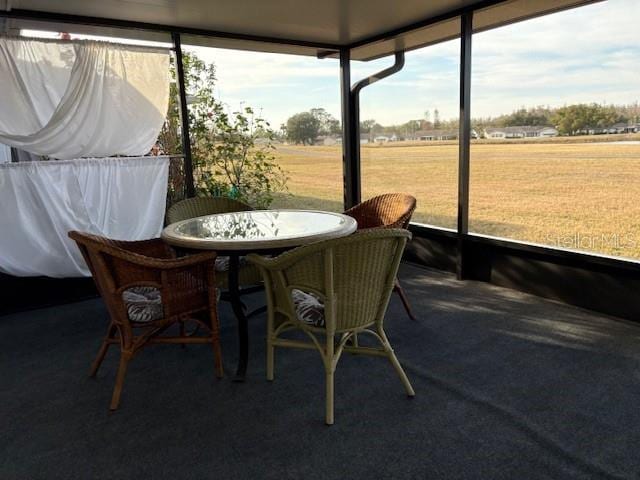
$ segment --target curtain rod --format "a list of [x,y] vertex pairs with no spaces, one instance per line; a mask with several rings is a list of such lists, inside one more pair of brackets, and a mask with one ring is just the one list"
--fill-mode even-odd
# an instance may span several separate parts
[[0,33],[0,39],[6,39],[20,41],[33,41],[45,43],[76,44],[98,44],[112,46],[130,50],[140,50],[159,53],[170,52],[174,50],[174,47],[152,46],[135,44],[131,44],[119,42],[112,42],[107,40],[85,39],[73,39],[51,38],[46,38],[17,35],[8,35]]

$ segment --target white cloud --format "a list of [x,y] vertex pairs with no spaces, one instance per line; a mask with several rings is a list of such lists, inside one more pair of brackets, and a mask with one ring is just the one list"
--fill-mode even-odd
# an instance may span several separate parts
[[243,101],[261,111],[273,126],[277,126],[294,113],[316,107],[323,107],[335,115],[339,116],[339,69],[338,62],[332,59],[320,60],[312,57],[197,47],[188,47],[189,51],[193,51],[203,60],[215,63],[217,80],[216,93],[220,99],[232,107],[237,107]]
[[[493,116],[511,111],[523,105],[558,105],[581,102],[626,103],[640,99],[640,0],[609,0],[603,2],[477,34],[473,40],[472,115],[477,116]],[[323,60],[307,57],[214,49],[198,49],[198,55],[217,64],[219,97],[231,105],[238,105],[242,101],[263,109],[264,115],[277,125],[294,113],[316,107],[324,107],[338,118],[340,114],[339,71],[338,62],[330,59]],[[398,123],[423,116],[424,110],[438,108],[442,118],[456,117],[458,111],[459,41],[451,41],[409,53],[403,71],[364,90],[362,96],[362,118],[373,118],[382,123]],[[353,62],[352,81],[391,65],[393,58],[384,58],[373,62],[365,63]]]

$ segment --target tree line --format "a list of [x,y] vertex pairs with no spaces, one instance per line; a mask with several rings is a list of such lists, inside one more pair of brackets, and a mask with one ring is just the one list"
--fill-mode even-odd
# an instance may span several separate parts
[[[576,135],[590,128],[607,128],[617,123],[636,124],[640,123],[640,104],[636,102],[625,105],[604,105],[596,103],[584,104],[575,104],[554,108],[548,106],[522,107],[509,114],[505,114],[494,117],[482,117],[472,118],[472,128],[481,131],[490,127],[529,126],[551,126],[557,129],[560,135]],[[341,134],[341,123],[322,108],[314,108],[307,112],[301,112],[289,118],[286,124],[281,126],[280,137],[294,143],[309,145],[315,143],[320,136],[337,136]],[[443,120],[437,108],[432,111],[427,110],[423,118],[411,120],[401,124],[383,126],[374,119],[368,119],[360,122],[360,133],[367,136],[372,140],[379,135],[396,135],[400,137],[409,137],[419,131],[440,129],[451,130],[458,130],[458,118]]]
[[494,118],[474,119],[471,124],[476,128],[519,126],[554,126],[561,135],[575,135],[591,128],[607,128],[617,123],[636,124],[640,121],[640,104],[636,102],[628,105],[602,105],[597,103],[585,104],[576,104],[555,108],[541,106],[530,108],[521,108],[507,115],[502,115]]

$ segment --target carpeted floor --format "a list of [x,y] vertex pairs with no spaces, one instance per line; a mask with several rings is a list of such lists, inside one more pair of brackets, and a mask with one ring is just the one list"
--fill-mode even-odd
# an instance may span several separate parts
[[97,379],[86,376],[106,326],[106,314],[100,299],[0,318],[0,479],[363,479],[483,479],[640,478],[640,326],[482,283],[458,282],[450,275],[404,265],[401,277],[420,319],[416,324],[406,317],[397,298],[393,299],[386,327],[398,355],[415,387],[417,398],[409,400],[390,365],[384,359],[343,356],[336,372],[336,425],[324,426],[323,370],[317,352],[284,350],[277,354],[276,381],[268,384],[264,378],[264,316],[252,320],[250,370],[246,384],[231,383],[230,374],[235,367],[236,333],[228,306],[221,306],[227,378],[215,380],[211,350],[204,346],[155,346],[139,354],[129,371],[119,412],[107,413],[118,359],[115,350],[109,354]]

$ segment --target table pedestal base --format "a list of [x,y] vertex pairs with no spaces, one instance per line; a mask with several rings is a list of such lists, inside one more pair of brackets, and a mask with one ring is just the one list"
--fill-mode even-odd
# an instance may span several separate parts
[[229,269],[229,298],[233,311],[238,323],[238,339],[239,343],[238,352],[238,363],[236,373],[233,381],[238,382],[245,382],[248,360],[248,322],[240,296],[239,279],[239,255],[232,252],[229,256],[230,260]]

